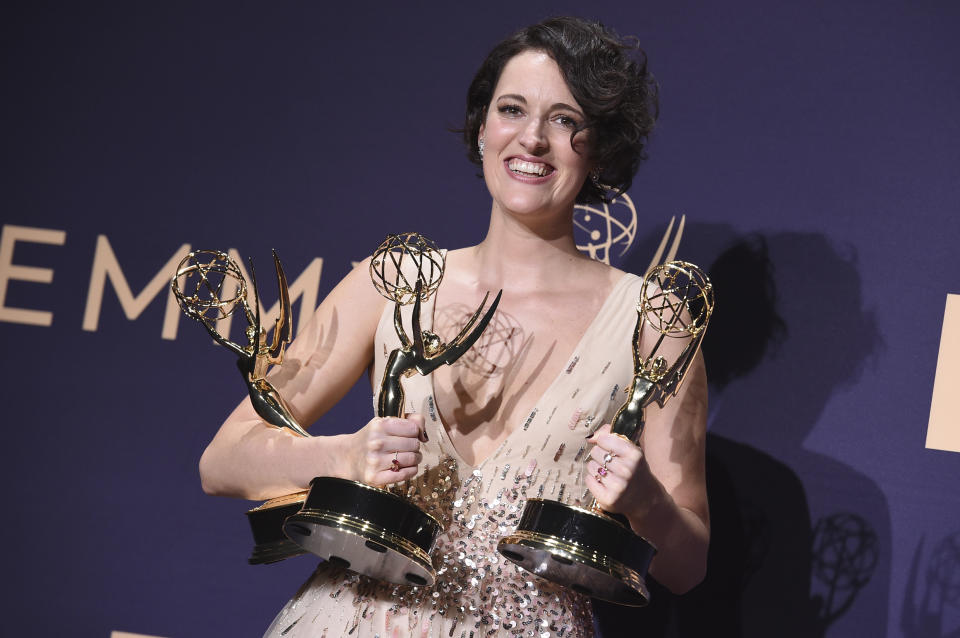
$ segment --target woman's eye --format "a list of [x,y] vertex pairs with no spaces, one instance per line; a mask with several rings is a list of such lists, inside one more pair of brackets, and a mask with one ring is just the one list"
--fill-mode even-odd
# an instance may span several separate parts
[[566,128],[573,129],[578,126],[578,121],[572,117],[567,115],[558,115],[554,118],[557,123]]
[[522,111],[519,106],[510,104],[506,104],[498,107],[499,112],[505,115],[511,116],[520,115]]

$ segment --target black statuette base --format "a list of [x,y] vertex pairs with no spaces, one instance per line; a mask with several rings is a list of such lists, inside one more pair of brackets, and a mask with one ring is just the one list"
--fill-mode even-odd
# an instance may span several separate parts
[[283,526],[286,519],[300,511],[304,501],[300,500],[271,507],[268,502],[261,506],[247,512],[248,521],[250,525],[255,544],[247,563],[254,565],[275,563],[308,552],[291,541],[283,534]]
[[331,477],[317,477],[311,483],[311,489],[302,510],[288,519],[284,525],[285,534],[299,546],[324,559],[372,578],[397,584],[422,586],[434,584],[435,574],[429,555],[441,527],[438,521],[412,503],[392,493],[357,482]]
[[504,557],[530,572],[589,596],[628,606],[644,606],[650,601],[645,579],[648,567],[656,551],[653,545],[613,518],[550,500],[530,499],[526,505],[516,531],[499,542],[498,550]]

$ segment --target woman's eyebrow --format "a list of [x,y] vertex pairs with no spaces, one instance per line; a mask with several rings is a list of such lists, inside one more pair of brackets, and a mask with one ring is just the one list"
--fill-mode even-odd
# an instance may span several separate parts
[[[552,104],[550,109],[563,109],[571,111],[580,115],[583,115],[582,110],[574,106],[561,102]],[[522,95],[516,94],[505,94],[497,97],[498,101],[505,99],[513,100],[522,103],[526,105],[527,101]]]
[[578,108],[574,106],[562,102],[560,103],[556,103],[552,105],[551,109],[563,109],[571,111],[580,115],[583,115],[583,112]]

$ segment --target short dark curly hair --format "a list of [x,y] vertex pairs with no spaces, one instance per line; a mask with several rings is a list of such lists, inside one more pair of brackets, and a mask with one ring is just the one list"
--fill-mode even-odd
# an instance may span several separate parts
[[545,52],[556,62],[572,94],[585,113],[585,121],[571,135],[571,146],[577,132],[586,129],[591,131],[589,148],[590,158],[599,168],[600,188],[589,178],[577,196],[577,203],[606,202],[629,188],[640,164],[646,157],[645,146],[659,112],[657,83],[647,68],[646,56],[634,41],[624,39],[601,24],[574,17],[556,17],[522,29],[496,45],[484,61],[469,87],[464,126],[460,131],[468,148],[468,159],[478,165],[482,165],[478,147],[478,133],[485,119],[496,85],[507,62],[521,52],[532,50]]

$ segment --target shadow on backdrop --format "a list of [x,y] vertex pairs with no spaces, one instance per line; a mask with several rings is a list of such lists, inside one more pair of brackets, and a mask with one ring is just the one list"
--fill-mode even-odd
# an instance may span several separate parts
[[[711,542],[706,580],[686,595],[674,596],[653,581],[651,606],[634,610],[596,602],[598,630],[605,638],[631,635],[685,637],[713,635],[751,637],[824,637],[838,622],[858,627],[853,634],[837,628],[836,635],[882,635],[886,633],[889,580],[889,513],[885,498],[874,483],[849,466],[804,448],[803,441],[819,420],[833,393],[856,379],[864,362],[881,344],[872,313],[862,308],[859,276],[853,256],[842,255],[824,235],[792,233],[739,236],[729,226],[692,224],[688,226],[677,258],[707,265],[716,290],[717,308],[703,346],[710,382],[711,412],[706,454],[708,495],[711,514]],[[645,269],[660,235],[642,241],[622,268],[636,273]],[[815,530],[810,510],[821,513]]]
[[[926,562],[926,569],[922,569],[924,538],[920,540],[915,551],[904,599],[901,618],[901,627],[905,638],[960,638],[960,530],[944,538],[934,549]],[[920,577],[921,571],[925,574],[922,583]]]

